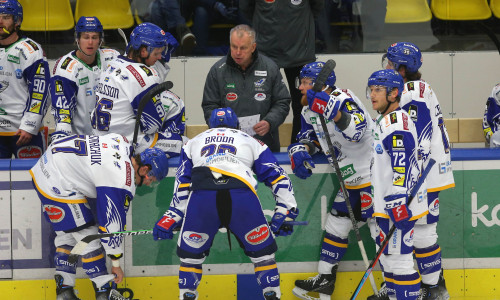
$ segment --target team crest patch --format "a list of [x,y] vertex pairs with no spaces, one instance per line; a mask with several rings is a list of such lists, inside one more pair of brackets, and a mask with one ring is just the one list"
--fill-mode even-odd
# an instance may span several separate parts
[[266,224],[264,224],[255,228],[249,232],[245,235],[245,240],[249,243],[253,245],[257,245],[262,243],[268,239],[270,235],[269,228]]
[[227,93],[226,96],[226,100],[230,101],[234,101],[237,100],[238,96],[236,93]]
[[185,243],[189,246],[193,248],[199,248],[203,246],[206,242],[207,241],[209,236],[207,234],[190,231],[184,231],[182,237]]
[[44,212],[45,212],[52,223],[58,223],[62,221],[63,220],[65,216],[65,212],[61,207],[53,205],[44,205],[43,208]]

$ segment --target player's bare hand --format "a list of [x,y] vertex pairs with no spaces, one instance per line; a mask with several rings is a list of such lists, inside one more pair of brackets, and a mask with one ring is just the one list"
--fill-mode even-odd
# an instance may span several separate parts
[[259,136],[263,136],[265,135],[269,132],[270,128],[270,123],[264,120],[262,120],[256,124],[253,128],[257,135],[258,134]]
[[33,135],[21,129],[19,129],[16,133],[19,137],[17,142],[16,143],[17,146],[21,146],[27,144],[31,141]]
[[121,267],[112,267],[111,271],[115,276],[114,282],[117,284],[121,283],[124,277],[124,273]]

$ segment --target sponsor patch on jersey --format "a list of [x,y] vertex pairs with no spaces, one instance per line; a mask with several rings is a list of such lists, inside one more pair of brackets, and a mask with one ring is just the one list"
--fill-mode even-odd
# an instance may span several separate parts
[[38,114],[40,112],[41,104],[42,102],[37,100],[33,100],[31,103],[29,110],[29,112]]
[[397,123],[397,115],[396,113],[392,113],[389,115],[390,123],[392,124]]
[[75,61],[74,59],[69,65],[67,69],[68,72],[72,72],[74,68],[77,63],[76,59]]
[[42,150],[40,147],[36,146],[25,146],[18,149],[17,153],[17,157],[20,158],[40,158],[42,154]]
[[7,58],[8,61],[18,64],[20,64],[20,58],[17,56],[16,56],[9,54]]
[[63,93],[63,85],[62,80],[55,80],[55,91],[56,95],[62,95]]
[[124,206],[126,211],[128,211],[128,210],[130,206],[130,204],[132,200],[131,196],[128,194],[126,194],[125,197]]
[[414,122],[417,122],[418,116],[418,107],[415,105],[412,104],[408,106],[408,111],[407,111],[409,115]]
[[258,93],[254,95],[254,99],[258,101],[262,101],[266,99],[266,94],[264,93]]
[[89,79],[87,75],[86,77],[79,79],[79,85],[83,85],[89,83]]
[[91,88],[87,88],[86,91],[86,96],[91,96],[92,94],[92,89]]
[[434,216],[439,216],[439,198],[436,198],[429,206],[429,213]]
[[363,122],[364,121],[364,117],[360,114],[358,113],[354,113],[353,115],[355,124],[357,125]]
[[53,70],[52,74],[53,72],[53,75],[56,73],[57,67],[62,57],[60,57],[56,62],[54,66]]
[[36,51],[40,50],[39,49],[38,45],[33,41],[29,40],[25,41]]
[[130,164],[127,160],[125,163],[126,167],[126,184],[127,186],[131,186],[132,182],[132,169]]
[[43,94],[34,92],[32,94],[32,98],[35,99],[42,100],[43,98]]
[[409,247],[413,247],[414,229],[411,229],[410,231],[406,233],[403,237],[403,241],[405,245]]
[[69,110],[64,109],[60,109],[59,112],[60,115],[69,114]]
[[236,93],[227,93],[226,96],[226,100],[230,101],[234,101],[237,100],[238,96]]
[[267,71],[263,71],[255,70],[254,75],[257,76],[267,76]]
[[153,74],[151,70],[147,67],[143,65],[141,65],[140,68],[145,72],[147,76],[152,76]]
[[227,85],[226,83],[226,88],[235,88],[235,84],[233,83],[228,83]]
[[405,174],[405,167],[393,167],[393,170],[397,173],[401,174]]
[[22,70],[20,69],[16,69],[15,71],[15,75],[17,79],[21,79],[22,77]]
[[245,240],[252,245],[257,245],[262,243],[268,239],[270,235],[269,228],[266,224],[263,224],[253,229],[245,235]]
[[342,95],[341,94],[341,92],[339,91],[335,91],[331,93],[331,95],[336,96]]
[[8,115],[6,111],[4,109],[0,108],[0,115]]
[[125,68],[129,70],[136,79],[142,88],[143,87],[146,85],[146,84],[143,78],[142,77],[132,65],[129,65]]
[[342,176],[344,180],[350,177],[356,173],[356,172],[354,168],[353,164],[348,164],[350,165],[345,166],[340,169]]
[[403,129],[405,130],[409,130],[408,123],[408,118],[406,114],[403,114],[402,117],[403,125]]
[[184,231],[182,237],[185,243],[189,246],[193,248],[199,248],[203,246],[209,238],[208,234],[191,231]]
[[414,82],[408,82],[407,85],[407,89],[410,91],[415,89],[414,84]]
[[118,161],[114,161],[114,165],[119,169],[121,170],[121,166]]
[[302,0],[291,0],[291,4],[294,5],[300,5],[302,2]]
[[357,105],[355,103],[348,101],[347,102],[346,100],[345,105],[346,108],[349,112],[357,109]]
[[274,0],[265,0],[266,3],[273,3],[276,1]]
[[66,70],[69,64],[73,59],[69,57],[68,57],[62,62],[61,66],[61,70],[62,69]]
[[398,186],[404,186],[405,176],[406,175],[399,175],[394,179],[393,184],[393,185]]
[[65,216],[65,212],[61,207],[53,205],[43,205],[43,209],[44,211],[47,215],[52,223],[57,223],[61,222],[64,218]]
[[106,82],[108,82],[109,81],[109,77],[105,77],[104,80]]
[[61,117],[61,121],[62,123],[66,123],[71,124],[71,117],[68,115],[61,115],[63,116],[59,116]]
[[392,146],[393,150],[404,150],[404,147],[403,136],[398,134],[394,134],[396,135],[393,135],[393,141]]
[[40,63],[37,68],[36,75],[45,75],[45,69],[43,63]]

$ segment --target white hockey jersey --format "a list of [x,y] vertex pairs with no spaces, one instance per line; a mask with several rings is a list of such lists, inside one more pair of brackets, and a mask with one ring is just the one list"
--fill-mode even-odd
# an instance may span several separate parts
[[0,135],[7,136],[14,136],[19,128],[31,134],[37,134],[42,124],[42,120],[48,107],[48,92],[50,73],[47,61],[41,46],[30,38],[22,37],[17,41],[6,48],[0,48]]
[[[120,134],[111,134],[104,136],[96,136],[74,135],[55,140],[30,171],[30,173],[37,188],[44,196],[56,202],[71,203],[87,203],[87,198],[96,198],[98,223],[101,231],[104,227],[105,232],[111,232],[124,231],[126,224],[126,213],[136,190],[134,169],[130,157],[131,145]],[[122,247],[109,247],[104,244],[107,254],[118,254],[123,253]],[[85,225],[78,223],[81,219],[74,217],[77,226]]]
[[[327,127],[345,184],[347,189],[357,189],[370,186],[370,168],[372,139],[371,134],[373,127],[373,121],[368,112],[360,100],[349,90],[343,90],[336,88],[331,94],[341,101],[340,111],[347,113],[351,120],[348,127],[342,131],[336,126],[335,122],[326,120]],[[323,152],[329,157],[330,153],[323,129],[318,114],[310,110],[308,106],[305,106],[302,111],[301,131],[297,134],[297,140],[304,143],[319,143]]]
[[58,59],[54,67],[51,82],[52,113],[56,122],[55,131],[63,131],[69,134],[82,134],[89,135],[93,132],[90,120],[90,115],[96,104],[96,97],[95,92],[101,72],[105,70],[110,62],[112,60],[119,55],[118,51],[111,49],[99,49],[96,54],[96,58],[97,64],[91,67],[79,59],[76,55],[76,51],[73,51]]
[[488,98],[486,104],[483,120],[483,130],[486,140],[490,143],[490,147],[500,147],[500,87],[500,82],[492,90],[491,94]]
[[[207,181],[212,181],[225,175],[239,180],[256,194],[258,180],[270,187],[275,197],[276,202],[283,204],[289,209],[297,206],[294,196],[292,184],[286,172],[280,167],[271,151],[265,144],[239,130],[224,128],[216,128],[207,130],[188,141],[181,150],[181,162],[176,174],[176,181],[174,187],[174,194],[171,206],[184,213],[187,206],[192,170],[198,167],[208,167],[211,171],[213,178],[206,178]],[[254,173],[258,179],[254,179]]]
[[[391,195],[404,194],[409,196],[420,175],[422,162],[419,157],[418,152],[418,143],[416,127],[408,115],[404,110],[399,109],[384,116],[379,116],[376,122],[373,132],[373,164],[371,168],[373,192],[374,210],[374,217],[390,218],[386,212],[385,201],[384,197]],[[413,200],[409,207],[413,215],[412,220],[420,218],[428,214],[428,209],[426,188],[425,181],[419,192]]]
[[449,137],[444,122],[443,116],[436,95],[428,83],[421,80],[407,82],[401,97],[400,106],[409,114],[416,126],[421,153],[425,167],[429,158],[435,159],[436,164],[431,170],[427,178],[427,184],[428,192],[435,192],[447,189],[455,186],[452,169]]
[[[96,105],[91,116],[93,131],[94,135],[103,135],[109,133],[118,133],[126,137],[132,141],[135,124],[138,105],[141,99],[152,87],[161,82],[161,79],[156,70],[122,56],[119,56],[112,61],[106,70],[102,72],[96,89]],[[138,141],[142,139],[145,134],[154,134],[160,130],[164,121],[165,113],[164,109],[157,97],[154,97],[153,100],[148,102],[143,111],[141,118]]]

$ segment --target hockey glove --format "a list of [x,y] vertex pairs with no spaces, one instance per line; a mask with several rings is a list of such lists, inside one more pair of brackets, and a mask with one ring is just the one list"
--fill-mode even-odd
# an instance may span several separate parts
[[385,203],[385,209],[390,217],[393,223],[395,224],[396,228],[403,231],[412,228],[414,225],[415,221],[410,221],[412,214],[411,210],[407,207],[407,195],[403,194],[394,194],[396,195],[391,195],[384,197]]
[[159,240],[168,239],[173,239],[173,230],[181,225],[182,216],[170,209],[157,221],[157,222],[153,230],[153,237],[155,241]]
[[284,222],[287,221],[291,221],[295,220],[299,213],[299,208],[293,208],[289,210],[282,204],[278,203],[276,206],[275,211],[270,223],[270,227],[272,232],[277,236],[285,236],[293,234],[293,225],[285,225]]
[[165,32],[167,39],[167,48],[165,54],[161,58],[167,62],[169,62],[170,59],[173,52],[178,48],[179,44],[175,37],[171,34],[169,32]]
[[294,174],[298,177],[302,179],[306,179],[312,175],[312,171],[311,169],[315,167],[315,165],[305,146],[300,143],[295,143],[288,146],[288,154],[291,162],[291,166]]
[[307,90],[307,99],[310,109],[318,114],[322,114],[325,118],[329,120],[333,120],[337,114],[340,107],[341,101],[334,96],[330,96],[325,92],[315,92],[312,90]]

